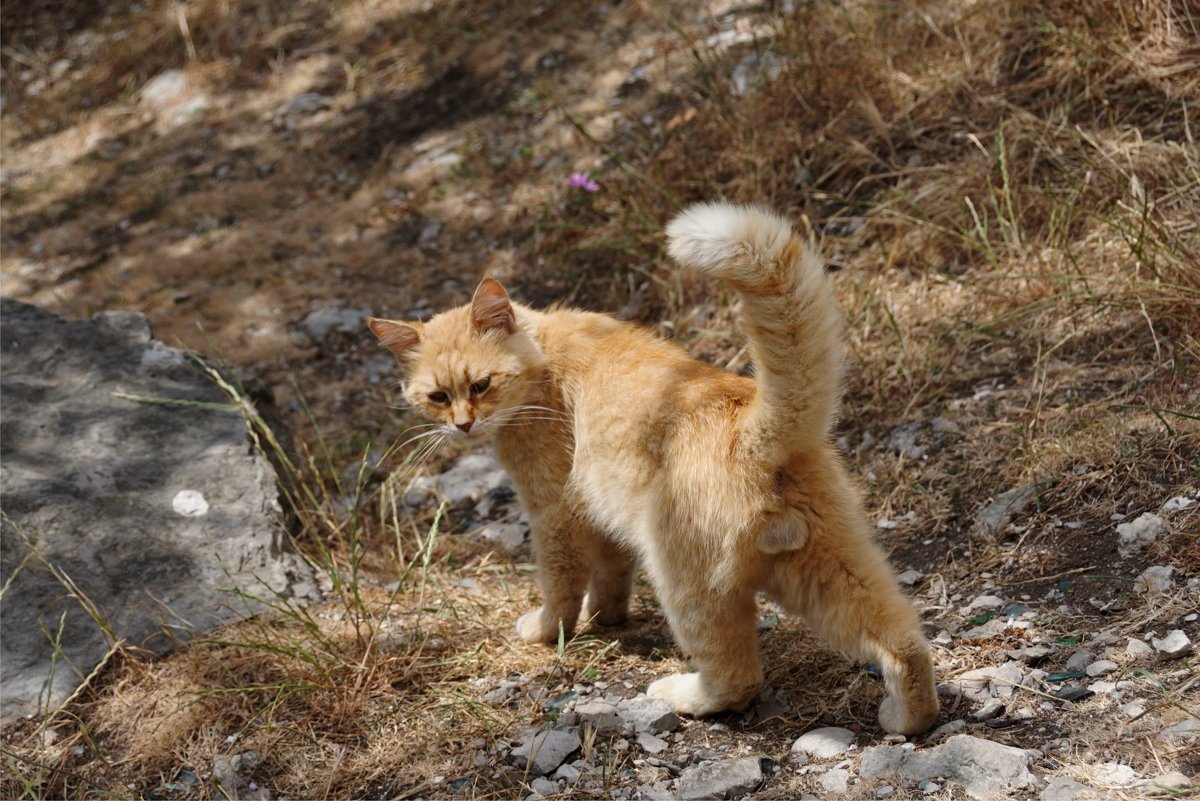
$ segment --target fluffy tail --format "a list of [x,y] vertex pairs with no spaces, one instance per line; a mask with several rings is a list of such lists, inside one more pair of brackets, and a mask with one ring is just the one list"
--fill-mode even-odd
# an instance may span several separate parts
[[824,442],[833,423],[840,394],[844,353],[842,316],[820,259],[780,216],[758,208],[707,202],[686,208],[667,226],[668,252],[680,264],[709,276],[724,278],[739,293],[758,384],[757,396],[744,424],[748,445],[772,462]]

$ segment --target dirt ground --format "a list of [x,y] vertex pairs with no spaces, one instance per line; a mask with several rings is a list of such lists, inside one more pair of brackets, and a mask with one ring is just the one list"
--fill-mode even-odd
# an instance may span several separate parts
[[[527,544],[511,551],[475,535],[482,526],[520,511],[508,498],[489,511],[452,506],[433,539],[434,502],[364,524],[365,554],[347,545],[346,491],[366,459],[364,495],[374,502],[457,463],[452,448],[388,481],[407,453],[382,455],[416,420],[397,407],[394,363],[365,330],[366,315],[416,319],[464,301],[485,273],[532,305],[563,302],[617,314],[676,338],[700,358],[737,370],[747,362],[725,291],[678,274],[661,253],[661,226],[684,201],[715,197],[766,203],[793,217],[826,253],[847,316],[852,362],[838,438],[891,556],[926,618],[941,681],[1009,661],[1054,677],[1081,650],[1118,664],[1113,675],[1040,679],[990,718],[972,717],[984,703],[947,688],[941,723],[964,719],[971,735],[1040,752],[1030,766],[1041,784],[1067,776],[1087,786],[1077,798],[1196,794],[1119,781],[1103,766],[1119,762],[1147,781],[1176,770],[1197,780],[1200,742],[1160,736],[1200,712],[1195,656],[1131,655],[1128,640],[1149,643],[1175,629],[1198,641],[1200,594],[1200,160],[1194,136],[1200,92],[1200,13],[1168,2],[1080,3],[500,2],[194,0],[120,5],[72,0],[4,5],[0,292],[71,317],[120,308],[145,312],[158,338],[222,360],[270,390],[303,457],[299,477],[328,492],[296,537],[366,571],[353,604],[336,584],[316,617],[340,633],[366,626],[383,645],[366,649],[350,635],[328,674],[253,648],[194,647],[159,661],[119,660],[48,738],[36,720],[5,730],[4,797],[214,797],[214,759],[255,750],[254,779],[277,797],[512,797],[528,793],[532,776],[514,768],[507,749],[523,729],[556,720],[564,692],[632,694],[682,662],[649,590],[642,585],[629,627],[587,631],[556,651],[516,643],[511,622],[537,600]],[[787,756],[795,737],[818,725],[850,727],[860,749],[886,742],[874,719],[880,682],[767,609],[762,633],[769,691],[748,713],[686,723],[661,758],[609,739],[591,747],[577,797],[645,797],[707,754],[758,755],[772,762],[757,798],[832,797],[819,780],[835,766],[797,767]],[[1151,513],[1163,521],[1152,543],[1122,556],[1117,529]],[[912,783],[890,797],[965,798],[953,782],[923,789]],[[1174,569],[1161,592],[1137,582],[1149,566]],[[841,797],[874,798],[884,781],[862,778]],[[308,688],[270,696],[222,691],[274,684]],[[1008,654],[1032,644],[1049,649],[1039,660]],[[576,172],[588,172],[598,191],[568,185]]]

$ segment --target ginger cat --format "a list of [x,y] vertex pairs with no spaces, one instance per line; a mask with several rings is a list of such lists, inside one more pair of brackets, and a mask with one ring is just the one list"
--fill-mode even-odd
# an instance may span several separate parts
[[405,400],[450,432],[491,438],[530,515],[544,603],[518,620],[517,632],[526,642],[556,642],[561,628],[569,638],[580,616],[607,626],[625,620],[636,561],[644,566],[682,649],[689,655],[697,672],[662,677],[647,689],[681,713],[699,716],[746,706],[764,683],[758,655],[756,592],[763,591],[838,648],[882,666],[888,692],[879,709],[879,724],[889,733],[914,734],[928,729],[939,715],[931,657],[914,609],[899,589],[829,434],[839,398],[843,360],[842,317],[820,260],[781,218],[760,209],[715,203],[691,206],[668,226],[669,254],[685,267],[725,280],[740,295],[756,378],[741,377],[693,360],[679,347],[640,328],[603,315],[564,309],[538,311],[512,302],[497,281],[484,278],[470,303],[421,323],[371,319],[370,328],[403,366]]

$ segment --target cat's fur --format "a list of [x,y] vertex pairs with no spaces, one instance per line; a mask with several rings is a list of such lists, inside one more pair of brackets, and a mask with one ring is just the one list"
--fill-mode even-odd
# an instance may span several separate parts
[[677,639],[698,672],[662,677],[648,688],[683,714],[701,715],[743,707],[764,682],[758,655],[756,592],[763,591],[840,649],[881,665],[888,690],[878,715],[885,731],[908,734],[926,730],[939,714],[931,658],[914,609],[901,591],[872,535],[862,504],[828,436],[839,400],[843,354],[841,313],[819,259],[781,218],[763,210],[722,204],[702,204],[686,209],[667,228],[670,256],[694,271],[725,279],[740,297],[756,378],[741,377],[693,360],[681,348],[640,328],[599,314],[562,309],[538,311],[513,303],[495,280],[484,279],[470,304],[437,315],[425,324],[373,319],[370,327],[403,365],[405,400],[448,429],[489,436],[530,513],[544,603],[519,619],[516,631],[528,642],[555,642],[561,629],[570,637],[580,616],[607,625],[625,620],[636,560],[645,567]]

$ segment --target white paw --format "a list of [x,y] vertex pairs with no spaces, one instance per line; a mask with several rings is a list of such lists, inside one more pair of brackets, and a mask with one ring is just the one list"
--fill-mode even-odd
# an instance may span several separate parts
[[711,708],[710,700],[702,685],[700,674],[696,673],[670,675],[655,681],[647,688],[647,695],[665,700],[677,713],[695,716],[701,716],[717,710]]
[[559,628],[558,621],[549,622],[549,616],[545,611],[545,607],[540,607],[521,616],[516,623],[516,633],[522,640],[532,643],[557,643],[559,638]]
[[938,709],[936,702],[929,708],[914,713],[897,697],[888,694],[881,703],[879,708],[878,719],[882,728],[889,733],[909,735],[918,734],[930,728],[937,719]]

